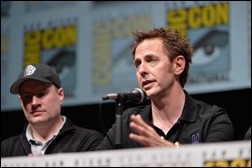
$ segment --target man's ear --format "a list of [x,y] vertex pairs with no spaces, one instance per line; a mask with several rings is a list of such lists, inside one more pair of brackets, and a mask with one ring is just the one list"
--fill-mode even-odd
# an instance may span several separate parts
[[184,70],[185,66],[185,58],[181,55],[180,55],[176,57],[173,62],[174,64],[174,72],[176,75],[180,75]]

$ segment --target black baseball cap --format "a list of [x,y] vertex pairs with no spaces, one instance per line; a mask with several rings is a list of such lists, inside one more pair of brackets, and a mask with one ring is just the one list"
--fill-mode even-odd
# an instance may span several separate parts
[[16,81],[12,84],[10,89],[10,93],[15,94],[19,94],[20,87],[22,84],[24,82],[29,79],[32,79],[41,81],[47,83],[52,83],[57,86],[56,87],[60,88],[61,86],[61,82],[58,74],[56,70],[52,67],[46,64],[29,64],[31,65],[27,65],[23,71],[23,72],[20,73]]

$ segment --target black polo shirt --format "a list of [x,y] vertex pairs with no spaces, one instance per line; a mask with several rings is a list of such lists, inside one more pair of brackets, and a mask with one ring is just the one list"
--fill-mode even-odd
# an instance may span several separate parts
[[[129,126],[130,120],[130,116],[133,114],[140,114],[144,120],[152,126],[160,136],[164,137],[167,141],[175,142],[177,141],[181,144],[195,144],[207,142],[212,142],[229,141],[233,140],[234,136],[233,127],[228,115],[224,109],[219,107],[215,105],[212,106],[206,103],[197,100],[193,98],[185,91],[186,96],[186,100],[183,111],[181,116],[178,120],[169,131],[166,135],[161,129],[160,129],[152,124],[151,105],[143,105],[126,109],[123,113],[122,118],[122,133],[121,131],[122,139],[120,144],[120,148],[129,148],[142,147],[144,146],[130,139],[129,138],[129,133],[133,132]],[[97,148],[97,150],[114,149],[119,147],[115,145],[115,140],[118,135],[116,131],[118,127],[115,122],[107,134],[107,135],[101,143]]]

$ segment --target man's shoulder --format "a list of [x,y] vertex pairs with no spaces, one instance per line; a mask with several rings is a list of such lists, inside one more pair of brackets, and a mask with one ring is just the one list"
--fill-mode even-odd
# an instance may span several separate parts
[[19,137],[22,135],[18,134],[20,135],[15,135],[7,138],[1,141],[1,144],[7,144],[11,143],[19,141],[17,140],[21,138]]
[[211,112],[218,111],[225,111],[224,108],[223,108],[219,106],[214,104],[210,104],[206,102],[196,99],[192,97],[190,97],[190,104],[193,104],[197,106],[197,108],[202,109],[204,109],[204,111],[213,111]]
[[144,104],[142,105],[134,105],[127,108],[123,111],[123,115],[124,117],[129,116],[133,114],[137,114],[146,115],[150,112],[151,106],[149,105]]

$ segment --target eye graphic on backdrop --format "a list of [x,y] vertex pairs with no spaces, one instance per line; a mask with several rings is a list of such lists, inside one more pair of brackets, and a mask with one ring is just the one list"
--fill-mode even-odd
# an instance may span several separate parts
[[202,65],[207,64],[217,59],[221,56],[221,51],[228,43],[228,34],[226,31],[212,30],[207,33],[194,44],[194,48],[195,50],[193,58],[193,64],[196,65]]

